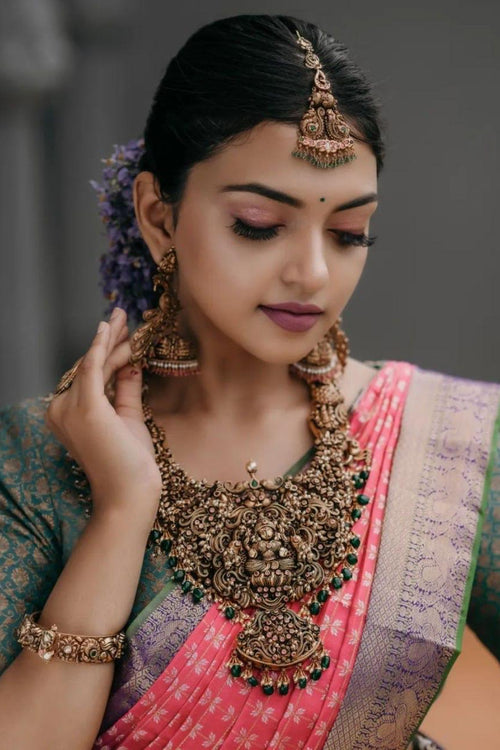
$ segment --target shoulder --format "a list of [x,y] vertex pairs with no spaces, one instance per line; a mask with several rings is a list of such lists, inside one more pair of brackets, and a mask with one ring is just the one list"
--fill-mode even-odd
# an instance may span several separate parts
[[51,433],[46,426],[44,419],[49,397],[43,396],[32,397],[15,404],[5,406],[0,409],[0,428],[3,440],[22,441],[24,437],[28,435],[32,438],[36,438],[43,442],[50,438]]
[[345,369],[338,382],[339,387],[343,395],[346,404],[353,404],[360,393],[366,389],[376,375],[380,368],[377,362],[367,363],[348,357]]
[[3,480],[14,479],[13,474],[19,474],[28,469],[34,472],[41,463],[41,454],[45,449],[49,449],[49,444],[54,447],[54,439],[44,422],[44,416],[47,404],[45,397],[37,397],[24,400],[16,404],[5,406],[0,409],[0,454]]
[[48,396],[37,396],[0,408],[0,483],[3,487],[3,502],[15,502],[27,512],[28,508],[40,513],[42,505],[46,512],[64,513],[66,507],[76,505],[72,467],[66,449],[49,429],[45,422],[45,414],[49,401]]
[[500,382],[496,381],[486,381],[479,379],[452,374],[446,372],[423,367],[417,364],[413,365],[417,379],[430,383],[438,384],[443,388],[450,390],[455,390],[457,396],[468,394],[475,395],[479,397],[483,394],[492,396],[495,402],[495,395],[500,396]]

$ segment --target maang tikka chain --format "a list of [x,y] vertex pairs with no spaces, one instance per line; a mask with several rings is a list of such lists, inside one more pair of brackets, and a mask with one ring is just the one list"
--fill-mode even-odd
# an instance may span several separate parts
[[349,162],[356,158],[353,139],[346,121],[338,109],[337,101],[332,92],[331,85],[324,72],[318,56],[314,51],[312,44],[296,31],[298,44],[305,52],[304,65],[315,71],[313,86],[309,99],[308,108],[301,120],[299,127],[297,146],[291,155],[307,160],[316,167],[327,168],[333,168]]

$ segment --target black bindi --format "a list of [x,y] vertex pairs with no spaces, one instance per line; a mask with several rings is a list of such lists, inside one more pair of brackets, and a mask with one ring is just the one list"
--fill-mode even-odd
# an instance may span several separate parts
[[324,202],[325,201],[325,197],[320,197],[320,202]]

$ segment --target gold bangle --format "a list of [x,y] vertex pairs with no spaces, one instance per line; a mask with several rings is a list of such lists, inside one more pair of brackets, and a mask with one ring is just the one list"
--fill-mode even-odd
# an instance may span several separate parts
[[124,632],[109,636],[83,636],[58,632],[57,626],[53,625],[49,628],[44,628],[37,624],[34,619],[41,611],[30,614],[25,614],[21,623],[15,631],[15,637],[22,646],[28,648],[39,655],[44,661],[48,662],[54,657],[68,662],[103,663],[108,663],[120,658],[124,650],[126,637]]

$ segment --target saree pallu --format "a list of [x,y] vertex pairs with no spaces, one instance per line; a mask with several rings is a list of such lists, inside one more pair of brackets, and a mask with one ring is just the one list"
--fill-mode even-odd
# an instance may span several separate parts
[[365,491],[373,499],[352,531],[362,538],[353,578],[329,599],[316,620],[332,663],[318,682],[309,682],[305,690],[292,689],[289,695],[264,696],[261,691],[231,677],[227,665],[237,627],[225,619],[215,606],[206,602],[196,607],[169,583],[129,629],[129,653],[118,665],[96,750],[149,750],[187,748],[324,748],[339,750],[378,748],[404,750],[418,728],[460,650],[481,528],[484,480],[500,393],[500,387],[424,371],[406,362],[387,362],[368,386],[350,418],[351,433],[373,452],[372,471]]

